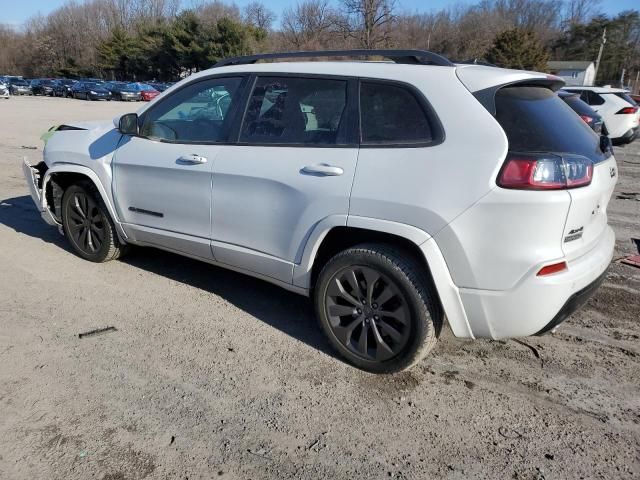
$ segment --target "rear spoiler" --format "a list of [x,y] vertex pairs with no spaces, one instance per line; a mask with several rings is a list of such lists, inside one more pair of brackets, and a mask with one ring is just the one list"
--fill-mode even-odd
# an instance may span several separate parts
[[456,74],[461,82],[492,115],[496,114],[495,101],[495,93],[502,88],[513,86],[542,86],[556,92],[566,84],[562,78],[544,73],[506,69],[481,65],[457,65]]
[[530,79],[506,83],[497,85],[473,92],[472,93],[475,97],[492,115],[496,116],[495,97],[497,91],[505,87],[520,86],[539,86],[548,88],[555,92],[564,86],[565,82],[561,79],[557,77],[549,76],[552,78],[542,79]]

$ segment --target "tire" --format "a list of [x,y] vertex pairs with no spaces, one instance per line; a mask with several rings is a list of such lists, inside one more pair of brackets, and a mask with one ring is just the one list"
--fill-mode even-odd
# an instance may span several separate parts
[[392,373],[411,368],[429,353],[435,345],[442,325],[442,316],[439,302],[432,292],[430,278],[424,267],[410,255],[395,247],[384,244],[361,244],[338,253],[326,263],[318,277],[314,294],[315,312],[320,325],[334,349],[350,363],[358,368],[374,373]]
[[82,258],[93,262],[100,263],[116,259],[125,253],[126,245],[119,242],[113,222],[103,201],[94,185],[88,181],[79,184],[71,185],[65,190],[62,200],[62,222],[65,235],[75,253]]

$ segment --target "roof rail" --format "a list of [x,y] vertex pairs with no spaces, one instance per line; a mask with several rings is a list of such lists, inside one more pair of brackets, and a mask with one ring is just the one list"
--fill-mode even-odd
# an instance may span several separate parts
[[420,50],[405,50],[383,49],[374,50],[360,49],[352,50],[305,51],[272,53],[233,57],[221,60],[213,66],[214,68],[235,65],[253,64],[261,60],[278,59],[303,58],[336,57],[375,56],[381,56],[389,59],[398,64],[432,65],[453,67],[455,65],[445,57],[432,52]]

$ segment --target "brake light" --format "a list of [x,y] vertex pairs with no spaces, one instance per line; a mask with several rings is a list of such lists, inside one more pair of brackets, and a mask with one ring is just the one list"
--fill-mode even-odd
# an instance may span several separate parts
[[554,155],[520,154],[510,153],[499,174],[497,181],[499,187],[511,189],[540,190],[557,190],[585,186],[591,183],[593,172],[593,162],[587,158],[575,155],[558,156]]
[[587,115],[580,115],[580,116],[585,123],[590,124],[594,119],[591,117]]
[[537,274],[537,276],[544,276],[549,275],[563,271],[567,270],[567,265],[565,261],[554,264],[545,266],[546,267],[541,268]]
[[627,107],[623,108],[615,114],[634,114],[638,111],[638,107],[630,106],[632,107]]

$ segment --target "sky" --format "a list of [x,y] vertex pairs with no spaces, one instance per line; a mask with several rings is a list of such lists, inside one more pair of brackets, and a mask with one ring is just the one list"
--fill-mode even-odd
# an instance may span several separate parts
[[[17,27],[21,25],[29,17],[38,13],[46,14],[63,4],[65,0],[28,0],[24,1],[6,0],[0,0],[0,23],[10,24]],[[460,4],[472,4],[478,2],[471,0],[398,0],[400,9],[408,12],[438,10],[444,7]],[[610,15],[614,15],[624,10],[639,9],[639,0],[601,0],[601,12]],[[298,3],[294,0],[268,0],[263,2],[278,15],[288,6]],[[242,7],[252,0],[235,0],[237,6]],[[182,4],[188,4],[188,1],[183,1]]]

